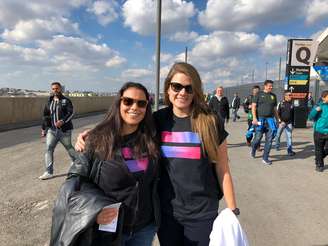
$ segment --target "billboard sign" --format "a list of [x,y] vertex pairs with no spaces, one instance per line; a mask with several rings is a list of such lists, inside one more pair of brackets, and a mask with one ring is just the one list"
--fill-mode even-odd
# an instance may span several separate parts
[[312,66],[313,63],[317,52],[319,42],[311,40],[292,39],[291,41],[290,64],[288,65],[295,66]]
[[292,94],[292,98],[297,99],[305,99],[309,90],[310,72],[310,67],[298,66],[289,66],[288,65],[286,73],[287,72],[288,83],[287,90],[291,92]]

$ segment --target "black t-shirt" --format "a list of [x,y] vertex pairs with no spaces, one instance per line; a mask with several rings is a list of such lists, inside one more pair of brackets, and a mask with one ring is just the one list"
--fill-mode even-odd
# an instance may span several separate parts
[[256,103],[257,115],[257,117],[274,117],[274,109],[277,105],[277,101],[276,96],[275,94],[270,92],[268,93],[262,92],[264,91],[260,91],[257,95],[252,98],[252,103]]
[[[204,219],[211,218],[217,214],[218,206],[218,199],[217,197],[219,188],[215,179],[212,165],[206,155],[202,150],[202,144],[197,133],[192,132],[190,117],[183,118],[179,118],[173,115],[172,108],[164,108],[154,113],[154,117],[161,146],[161,157],[160,164],[162,168],[159,185],[159,194],[163,213],[174,215],[177,219]],[[223,122],[218,119],[219,142],[222,143],[228,134],[224,129]]]
[[139,184],[138,202],[137,217],[135,227],[136,231],[137,230],[142,228],[148,224],[154,221],[154,216],[153,211],[154,211],[152,199],[153,186],[155,177],[155,165],[156,163],[145,155],[139,158],[135,156],[133,152],[133,148],[136,142],[136,132],[128,135],[124,136],[123,140],[123,144],[121,146],[121,152],[127,166],[129,170],[135,177]]

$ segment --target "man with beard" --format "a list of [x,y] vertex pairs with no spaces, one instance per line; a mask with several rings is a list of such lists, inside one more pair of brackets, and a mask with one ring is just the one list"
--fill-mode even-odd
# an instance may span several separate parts
[[62,94],[62,85],[58,82],[53,82],[51,85],[51,95],[48,100],[44,108],[43,115],[43,120],[41,134],[42,137],[46,137],[46,146],[45,163],[46,171],[38,179],[45,180],[53,177],[53,169],[54,161],[53,154],[56,146],[58,142],[61,142],[67,151],[73,162],[76,158],[76,153],[71,143],[71,135],[73,127],[71,120],[73,116],[73,106],[71,100]]
[[273,85],[273,80],[266,80],[264,83],[264,87],[263,91],[260,91],[257,95],[253,97],[252,102],[252,113],[253,119],[252,124],[256,126],[255,132],[255,136],[253,140],[252,145],[251,155],[254,159],[256,150],[260,143],[262,137],[265,132],[265,144],[263,153],[262,162],[267,165],[271,165],[273,161],[269,160],[269,155],[271,148],[273,139],[276,134],[277,130],[277,123],[279,118],[276,107],[277,105],[277,101],[276,94],[272,93]]

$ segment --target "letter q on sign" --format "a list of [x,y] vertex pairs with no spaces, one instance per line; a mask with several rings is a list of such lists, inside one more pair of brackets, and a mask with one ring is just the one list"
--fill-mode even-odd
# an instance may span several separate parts
[[315,58],[318,46],[318,42],[310,40],[292,40],[291,61],[291,66],[311,66]]
[[296,52],[296,57],[297,61],[298,61],[307,65],[311,64],[310,63],[309,60],[311,56],[311,50],[307,47],[300,47]]

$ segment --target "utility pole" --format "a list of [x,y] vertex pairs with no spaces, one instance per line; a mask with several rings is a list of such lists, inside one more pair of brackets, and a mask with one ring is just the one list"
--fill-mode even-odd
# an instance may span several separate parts
[[188,47],[186,45],[185,50],[185,63],[187,63]]
[[279,63],[279,73],[278,78],[280,84],[281,78],[281,58],[280,56]]
[[267,81],[267,77],[268,73],[267,75],[268,62],[264,63],[266,64],[266,71],[265,76]]
[[157,24],[156,47],[156,78],[155,97],[155,111],[157,111],[159,107],[159,96],[160,78],[160,53],[161,35],[161,8],[162,4],[161,0],[157,0]]

